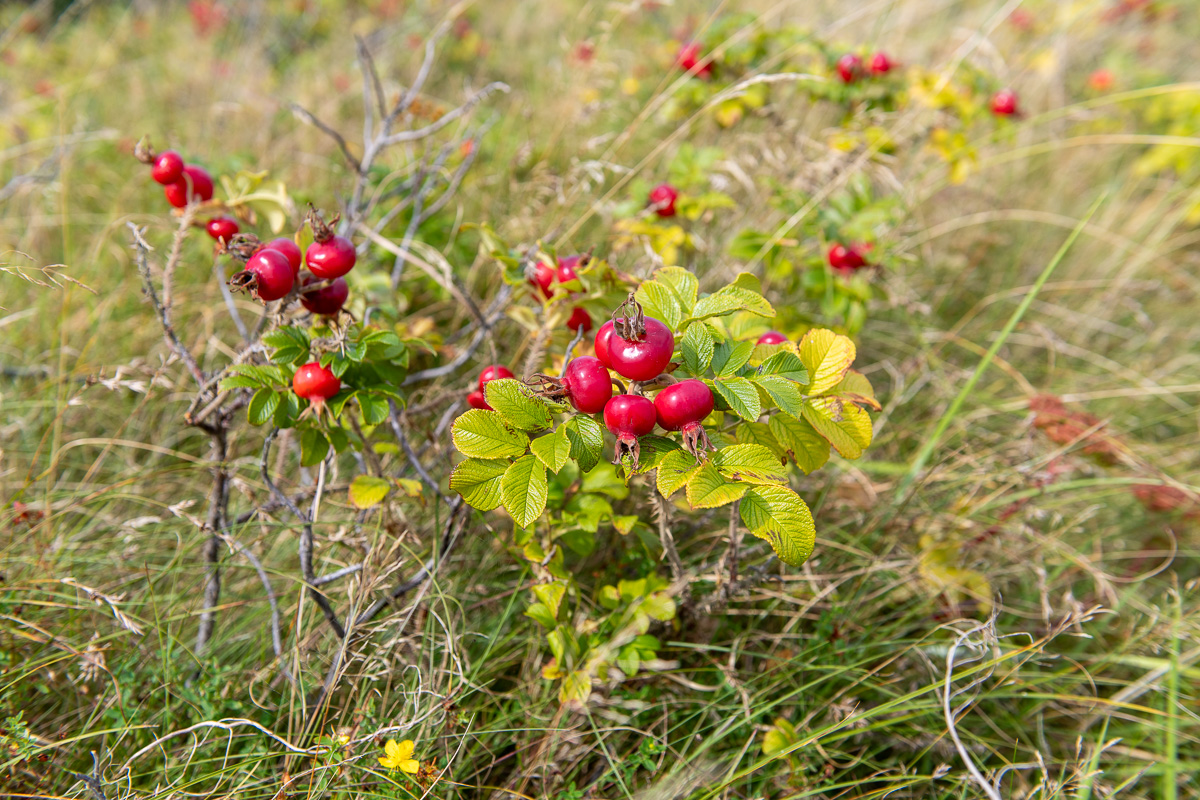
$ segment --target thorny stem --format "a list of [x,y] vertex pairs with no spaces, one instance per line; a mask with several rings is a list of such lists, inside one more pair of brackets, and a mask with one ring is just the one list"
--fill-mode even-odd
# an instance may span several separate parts
[[148,254],[151,249],[143,237],[143,232],[133,223],[129,221],[128,226],[133,235],[137,266],[142,277],[145,291],[157,314],[168,347],[183,360],[187,368],[199,386],[203,387],[205,383],[204,375],[193,356],[182,343],[173,329],[166,308],[159,299],[155,289],[148,261]]
[[684,580],[684,568],[676,547],[670,527],[669,514],[669,506],[666,499],[655,492],[654,496],[655,504],[655,513],[660,539],[664,550],[664,554],[670,567],[673,581],[681,584]]
[[[299,554],[304,580],[309,589],[310,594],[339,638],[344,638],[345,631],[326,597],[314,584],[316,577],[313,570],[312,555],[314,537],[311,519],[302,512],[292,499],[282,492],[271,478],[269,468],[269,456],[272,443],[280,429],[274,427],[264,441],[260,470],[264,482],[272,493],[301,523],[301,534],[299,544]],[[314,510],[319,502],[320,491],[314,495]]]

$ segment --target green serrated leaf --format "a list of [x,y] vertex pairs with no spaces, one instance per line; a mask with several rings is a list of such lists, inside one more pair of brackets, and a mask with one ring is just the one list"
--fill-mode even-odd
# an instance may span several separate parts
[[768,448],[758,444],[736,444],[722,449],[712,454],[709,458],[721,475],[730,480],[736,480],[759,484],[773,484],[786,482],[787,473],[779,457]]
[[799,384],[780,375],[762,375],[751,380],[762,388],[771,398],[778,408],[792,416],[797,416],[802,413],[803,405],[803,397]]
[[763,361],[759,367],[759,375],[777,375],[807,385],[809,380],[809,374],[803,363],[797,355],[788,351],[783,351],[774,354]]
[[603,448],[603,430],[597,421],[586,415],[577,414],[563,424],[571,443],[571,450],[570,457],[578,463],[581,472],[586,473],[592,470],[601,459]]
[[722,377],[732,377],[746,364],[754,349],[754,344],[748,341],[736,342],[726,341],[716,346],[713,357],[711,367],[716,375]]
[[837,385],[843,378],[856,356],[855,346],[849,338],[825,329],[812,329],[806,333],[799,345],[800,358],[809,373],[808,395],[822,395]]
[[555,473],[559,472],[570,458],[572,445],[565,426],[561,426],[551,433],[532,440],[530,446],[532,453],[550,470]]
[[742,422],[737,425],[735,437],[738,444],[756,444],[765,447],[782,461],[786,454],[784,449],[770,430],[768,423],[748,422]]
[[657,468],[656,484],[661,496],[668,498],[680,488],[688,483],[701,466],[693,455],[683,450],[679,449],[666,454]]
[[829,442],[819,434],[806,420],[782,414],[771,415],[768,425],[771,432],[792,461],[806,474],[810,474],[821,467],[827,462],[831,452]]
[[295,425],[303,411],[302,400],[292,392],[286,391],[281,394],[281,401],[278,406],[273,417],[274,425],[281,428],[289,428]]
[[367,475],[357,475],[351,483],[349,489],[349,497],[353,506],[361,510],[372,508],[380,503],[387,495],[391,488],[391,483],[383,478]]
[[690,505],[698,509],[719,507],[734,502],[744,495],[749,487],[747,483],[730,481],[720,473],[712,460],[706,460],[687,482],[687,498]]
[[635,295],[636,300],[642,304],[645,315],[660,320],[672,330],[676,329],[683,316],[679,302],[673,290],[663,284],[653,281],[645,281],[639,287]]
[[223,392],[241,388],[260,388],[265,385],[259,378],[247,375],[231,375],[222,379],[219,384],[219,390]]
[[616,499],[623,499],[629,495],[629,490],[626,484],[617,474],[615,466],[610,463],[601,463],[583,477],[581,484],[581,491],[588,493],[597,493],[607,495]]
[[822,397],[809,399],[804,405],[803,416],[843,457],[853,460],[859,458],[872,441],[873,433],[872,423],[867,412],[852,403],[846,402],[837,397]]
[[450,478],[450,488],[460,494],[468,505],[481,511],[490,511],[502,504],[501,482],[510,462],[500,459],[482,459],[468,458],[456,466]]
[[713,338],[708,325],[702,322],[697,322],[690,325],[680,340],[680,347],[684,363],[684,367],[691,375],[700,376],[707,371],[712,361],[715,347]]
[[526,455],[513,462],[505,472],[501,482],[501,495],[506,509],[516,524],[522,527],[528,527],[539,518],[545,508],[548,495],[548,484],[545,468],[534,455]]
[[248,417],[251,424],[256,426],[264,424],[272,419],[275,412],[281,401],[281,394],[269,388],[265,388],[257,391],[252,397],[248,406]]
[[681,310],[685,315],[690,315],[697,299],[698,280],[692,272],[677,266],[669,266],[658,269],[654,274],[656,280],[670,287],[674,292],[680,304]]
[[356,396],[364,422],[370,425],[377,425],[387,419],[389,410],[387,398],[371,392],[357,391]]
[[744,311],[765,317],[774,317],[776,312],[769,302],[759,294],[739,286],[730,285],[698,301],[692,311],[691,320],[699,320],[731,314],[740,311]]
[[330,449],[330,442],[321,430],[313,428],[309,428],[302,431],[300,437],[301,465],[307,467],[315,466],[324,460]]
[[800,566],[810,557],[815,544],[815,527],[810,511],[802,499],[788,488],[781,486],[755,486],[750,488],[742,499],[739,509],[743,521],[752,534],[770,543],[777,556],[791,566]]
[[659,466],[667,454],[681,449],[679,444],[673,440],[665,437],[649,435],[638,438],[640,451],[638,474],[648,473]]
[[526,434],[507,424],[498,412],[475,409],[466,412],[457,419],[452,427],[452,440],[458,450],[467,456],[488,459],[523,456],[530,441]]
[[552,422],[550,410],[544,402],[534,397],[528,387],[517,380],[509,378],[489,381],[485,386],[485,397],[489,405],[510,424],[522,430],[536,430],[550,427]]
[[756,421],[762,412],[760,399],[756,388],[746,378],[734,377],[715,379],[713,383],[717,391],[733,411],[740,417],[748,421]]

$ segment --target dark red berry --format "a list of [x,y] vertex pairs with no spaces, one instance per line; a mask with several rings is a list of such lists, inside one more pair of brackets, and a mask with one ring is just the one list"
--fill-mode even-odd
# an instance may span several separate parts
[[323,367],[317,362],[311,362],[299,368],[294,375],[292,384],[294,393],[304,399],[310,400],[313,404],[318,406],[338,394],[341,388],[341,381],[330,369]]
[[530,281],[531,284],[538,288],[547,299],[551,297],[552,293],[551,287],[556,277],[556,272],[555,268],[543,262],[538,262],[534,267],[535,272],[534,276]]
[[834,243],[828,251],[828,261],[831,267],[842,272],[851,272],[867,265],[865,254],[870,248],[865,245],[852,244],[848,247],[839,243]]
[[478,380],[478,388],[482,392],[486,383],[493,380],[510,378],[514,378],[514,373],[507,368],[501,365],[491,365],[483,369],[480,374]]
[[206,225],[206,233],[215,240],[229,242],[235,234],[239,233],[240,229],[239,223],[234,218],[227,216],[222,216],[210,219]]
[[576,307],[573,311],[567,323],[567,328],[573,331],[578,331],[582,328],[584,332],[590,331],[593,325],[591,317],[585,309],[581,307]]
[[252,274],[255,278],[252,286],[248,286],[259,299],[265,302],[277,300],[285,296],[292,290],[295,278],[286,257],[277,251],[264,249],[251,256],[246,265],[245,272]]
[[606,427],[615,435],[635,438],[652,433],[656,423],[656,411],[654,403],[644,396],[621,394],[612,397],[604,407],[604,419]]
[[171,205],[178,208],[184,208],[188,203],[189,197],[198,202],[205,202],[212,199],[213,193],[213,182],[208,172],[201,167],[186,164],[183,168],[183,174],[178,180],[164,187],[164,194]]
[[558,260],[558,267],[556,274],[558,282],[563,283],[577,279],[577,269],[583,267],[587,262],[587,256],[579,254],[565,257]]
[[678,197],[678,192],[672,185],[663,183],[655,187],[649,194],[649,205],[654,208],[656,215],[665,218],[674,216],[676,212],[675,204]]
[[302,265],[302,254],[300,248],[292,239],[284,237],[278,237],[262,246],[267,249],[275,250],[284,254],[287,258],[293,269],[295,275],[298,276]]
[[696,42],[690,42],[684,44],[679,51],[676,58],[676,63],[678,67],[686,72],[691,72],[695,70],[694,75],[707,79],[712,75],[712,62],[710,61],[697,69],[697,65],[702,61],[703,55],[700,43]]
[[343,276],[355,266],[356,254],[354,246],[347,238],[336,234],[323,242],[315,241],[308,246],[305,257],[308,268],[314,275],[320,278],[330,279]]
[[847,53],[839,58],[836,65],[837,71],[842,81],[847,84],[854,83],[860,77],[863,70],[863,63],[861,57],[852,53]]
[[562,383],[571,404],[581,412],[591,414],[601,412],[612,396],[613,388],[610,375],[598,358],[583,356],[572,360],[568,365],[563,376]]
[[1018,110],[1016,93],[1009,89],[1004,89],[994,94],[991,101],[991,109],[994,114],[1000,116],[1011,116],[1016,115]]
[[[344,278],[337,278],[327,283],[319,279],[306,275],[301,284],[302,288],[300,299],[301,305],[310,312],[318,315],[331,316],[338,314],[344,305],[348,297],[348,286]],[[311,289],[303,288],[318,283],[326,283],[326,285]]]
[[894,65],[885,53],[880,52],[874,54],[869,63],[869,70],[872,74],[881,75],[890,72]]
[[784,343],[789,340],[783,334],[776,331],[770,331],[765,333],[757,339],[757,344],[764,345],[771,345]]
[[613,321],[609,320],[602,325],[595,336],[594,343],[595,356],[607,367],[611,369],[613,366],[610,354],[610,345],[611,337],[615,336],[615,327]]
[[484,393],[480,390],[471,391],[467,396],[467,401],[470,406],[475,409],[486,410],[494,410],[486,401]]
[[611,336],[608,340],[608,354],[614,370],[624,377],[636,381],[648,381],[662,373],[669,363],[674,349],[674,336],[670,329],[662,322],[649,316],[644,319],[645,332],[639,341],[629,341],[618,335]]
[[689,379],[669,386],[660,391],[654,399],[657,424],[666,430],[677,431],[692,423],[699,423],[713,411],[714,402],[711,390],[703,381],[696,379]]
[[168,150],[159,154],[154,160],[151,171],[152,178],[160,184],[166,185],[178,182],[183,175],[184,161],[176,151]]

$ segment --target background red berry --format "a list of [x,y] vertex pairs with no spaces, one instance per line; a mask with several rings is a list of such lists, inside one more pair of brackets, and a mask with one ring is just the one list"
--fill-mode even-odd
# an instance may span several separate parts
[[880,52],[873,55],[869,63],[869,71],[873,74],[886,74],[892,69],[893,64],[889,58],[885,53]]
[[995,115],[1004,116],[1014,116],[1017,112],[1017,95],[1011,90],[1005,89],[998,92],[993,96],[991,105],[992,111]]
[[344,278],[337,278],[322,287],[308,290],[303,289],[303,287],[323,282],[319,279],[307,275],[303,280],[300,303],[305,309],[315,314],[329,316],[336,315],[343,307],[348,297],[348,286]]
[[612,320],[608,320],[602,325],[595,336],[594,343],[595,356],[608,368],[612,368],[612,363],[609,349],[611,337],[615,335],[615,326]]
[[535,274],[530,283],[538,288],[547,299],[551,297],[552,293],[551,287],[556,277],[556,272],[555,268],[543,262],[538,262],[535,266]]
[[483,369],[480,374],[478,380],[478,388],[482,392],[486,383],[493,380],[509,378],[515,377],[513,372],[506,367],[499,365],[491,365]]
[[185,165],[183,169],[183,175],[175,182],[164,186],[164,194],[171,205],[178,208],[184,208],[188,203],[189,197],[193,197],[197,202],[206,202],[213,198],[213,182],[208,172],[202,168],[194,165]]
[[664,218],[675,216],[676,212],[676,203],[678,196],[678,192],[672,185],[663,183],[655,187],[649,194],[649,205],[653,206],[657,215]]
[[343,276],[353,268],[356,262],[356,254],[354,246],[346,237],[336,235],[324,242],[314,242],[306,249],[305,260],[310,271],[317,277],[329,279]]
[[862,72],[863,66],[861,57],[855,54],[847,53],[839,58],[836,65],[837,72],[844,83],[849,84],[855,82],[860,76]]
[[278,237],[265,244],[263,248],[275,250],[285,255],[293,269],[295,275],[298,276],[302,265],[302,254],[300,248],[292,239],[284,237]]
[[177,182],[183,176],[184,162],[180,154],[172,150],[168,150],[161,153],[155,158],[151,170],[152,179],[160,184],[165,185]]
[[215,240],[222,240],[229,242],[235,234],[240,231],[239,223],[234,218],[227,216],[222,216],[210,219],[206,225],[206,233]]
[[475,409],[486,410],[494,410],[486,401],[484,393],[480,390],[474,390],[467,395],[467,401],[470,406]]
[[757,344],[766,345],[780,344],[789,341],[783,334],[776,331],[770,331],[765,333],[757,339]]
[[576,307],[573,311],[567,323],[568,330],[577,331],[581,329],[585,332],[590,331],[593,325],[592,320],[588,312],[583,307]]

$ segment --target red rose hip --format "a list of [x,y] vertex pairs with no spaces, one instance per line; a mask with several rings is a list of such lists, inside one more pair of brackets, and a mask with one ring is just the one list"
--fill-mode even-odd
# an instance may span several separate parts
[[546,299],[550,298],[552,294],[551,287],[555,280],[556,276],[556,272],[555,268],[543,262],[539,262],[535,265],[533,277],[528,281],[539,290]]
[[212,179],[208,172],[201,167],[186,164],[183,168],[183,174],[178,180],[164,187],[164,193],[169,203],[176,208],[182,208],[188,205],[189,199],[199,202],[207,202],[213,198],[213,184]]
[[862,58],[855,54],[847,53],[839,58],[836,64],[836,69],[842,81],[847,84],[854,83],[860,76],[863,69]]
[[704,382],[698,379],[689,379],[669,386],[660,391],[655,398],[656,419],[659,426],[670,431],[678,431],[690,424],[698,423],[713,412],[714,404],[712,392]]
[[562,386],[570,403],[580,412],[592,414],[602,411],[612,396],[613,388],[610,375],[598,358],[583,356],[572,360],[564,372]]
[[572,255],[558,260],[558,267],[556,271],[556,277],[559,283],[564,283],[577,279],[577,269],[586,265],[588,257],[585,255]]
[[478,380],[478,387],[479,391],[483,391],[486,383],[498,379],[512,378],[515,377],[513,372],[507,368],[501,365],[491,365],[483,369],[480,374]]
[[834,269],[845,272],[851,272],[867,265],[864,253],[867,247],[860,245],[852,245],[848,247],[840,243],[833,243],[828,252],[828,262]]
[[1017,98],[1016,93],[1009,89],[1004,89],[993,95],[991,102],[991,109],[993,113],[998,116],[1013,116],[1018,113]]
[[595,356],[607,367],[611,369],[613,367],[610,354],[610,342],[612,337],[616,335],[613,321],[609,320],[602,325],[595,336],[594,343]]
[[467,395],[467,401],[470,406],[475,409],[486,410],[494,410],[486,401],[484,393],[480,390],[474,390]]
[[770,331],[765,333],[757,339],[757,344],[762,345],[771,345],[786,343],[789,340],[783,334],[776,331]]
[[654,208],[655,212],[659,217],[668,218],[676,215],[676,202],[678,198],[678,191],[669,184],[660,184],[649,193],[649,205]]
[[311,313],[327,316],[333,316],[340,312],[348,298],[348,286],[344,278],[337,278],[323,286],[310,289],[305,287],[324,282],[307,275],[303,280],[300,299],[301,305]]
[[230,279],[235,285],[249,289],[260,301],[267,302],[277,300],[287,295],[293,289],[294,279],[290,265],[283,254],[270,250],[261,250],[250,257],[243,272]]
[[893,64],[890,59],[885,53],[880,52],[874,54],[869,63],[869,70],[872,74],[879,75],[885,74],[891,71]]
[[670,329],[659,320],[649,317],[644,317],[644,332],[636,342],[623,338],[618,332],[608,338],[608,353],[613,369],[626,378],[637,381],[649,381],[662,373],[669,363],[674,349],[674,336]]
[[687,73],[695,70],[694,74],[699,77],[707,79],[712,75],[712,62],[710,61],[697,69],[697,65],[704,59],[700,43],[696,42],[688,42],[681,47],[676,58],[676,64]]
[[323,241],[315,241],[306,249],[305,260],[309,270],[319,278],[330,279],[343,276],[356,265],[356,249],[349,239],[339,235],[333,235]]
[[609,431],[618,436],[635,438],[652,433],[656,423],[656,412],[654,404],[647,397],[625,394],[613,396],[606,404],[604,410],[604,422]]
[[323,367],[317,362],[312,362],[300,367],[293,376],[292,387],[296,395],[311,402],[316,406],[320,407],[328,400],[337,395],[341,388],[341,381],[330,369]]
[[238,223],[234,218],[227,216],[219,216],[208,221],[205,227],[208,235],[215,240],[228,242],[240,231],[240,227]]
[[293,269],[295,275],[298,276],[301,268],[303,257],[300,248],[292,239],[284,237],[278,237],[263,245],[264,249],[269,249],[277,251],[285,255]]
[[590,331],[593,325],[591,317],[585,309],[581,307],[576,307],[567,322],[567,328],[573,331],[578,331],[582,328],[584,332]]
[[177,182],[183,176],[184,162],[180,154],[172,150],[168,150],[161,153],[154,159],[151,170],[151,175],[154,181],[165,186]]

